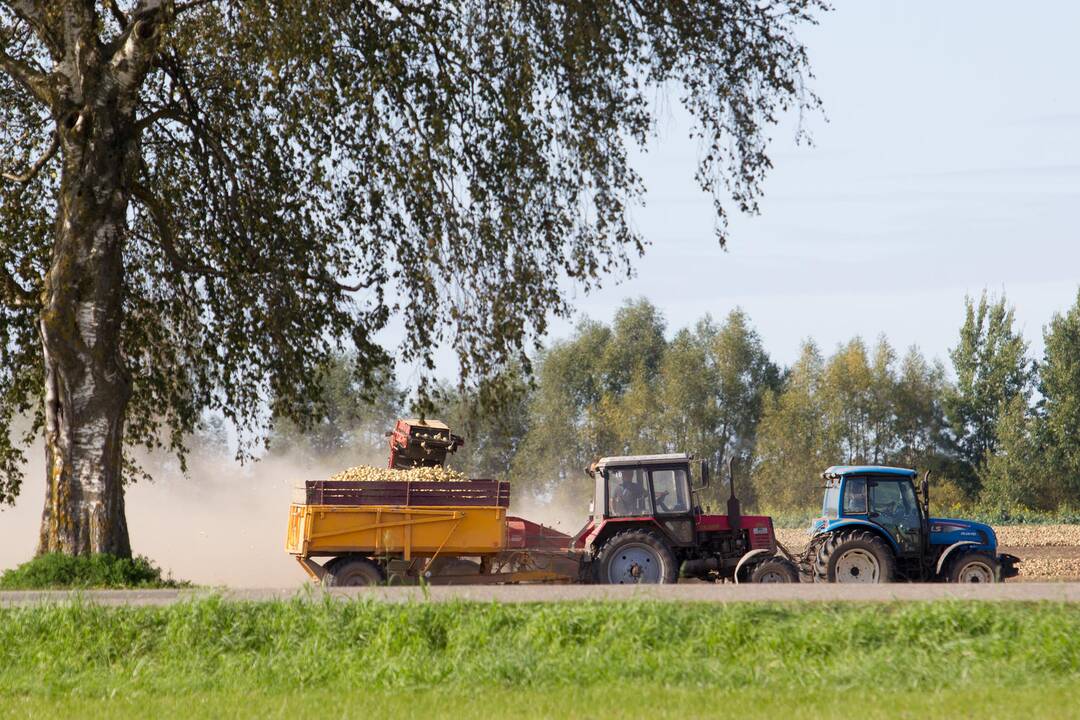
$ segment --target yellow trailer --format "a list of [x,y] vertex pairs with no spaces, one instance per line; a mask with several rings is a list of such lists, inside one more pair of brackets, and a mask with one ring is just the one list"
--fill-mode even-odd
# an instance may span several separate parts
[[[312,578],[329,585],[355,585],[423,578],[432,582],[492,582],[567,581],[576,573],[576,563],[567,557],[568,535],[508,515],[509,483],[472,479],[464,482],[376,482],[322,481],[306,483],[304,497],[290,506],[286,548]],[[324,565],[314,561],[314,557],[331,558]]]

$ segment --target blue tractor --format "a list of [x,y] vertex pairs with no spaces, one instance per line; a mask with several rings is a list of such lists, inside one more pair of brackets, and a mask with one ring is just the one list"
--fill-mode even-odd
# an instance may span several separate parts
[[931,518],[929,512],[928,472],[916,490],[916,470],[881,466],[832,466],[822,474],[825,484],[823,515],[812,522],[810,544],[801,558],[800,567],[803,577],[818,582],[846,582],[879,583],[898,581],[936,581],[970,583],[994,583],[1016,575],[1019,557],[997,553],[997,536],[989,525],[966,520]]

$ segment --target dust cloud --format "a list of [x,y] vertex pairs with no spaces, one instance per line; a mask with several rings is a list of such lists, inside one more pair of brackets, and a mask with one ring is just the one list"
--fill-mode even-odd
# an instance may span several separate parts
[[583,527],[589,516],[588,497],[569,497],[565,495],[542,498],[531,495],[525,495],[519,498],[514,495],[512,487],[510,510],[508,514],[542,524],[560,532],[573,536]]
[[[287,515],[294,487],[309,479],[324,479],[344,466],[300,459],[271,457],[243,465],[221,457],[192,457],[186,477],[167,462],[153,468],[154,482],[138,482],[126,487],[125,504],[133,553],[146,556],[175,578],[209,586],[256,587],[292,587],[304,584],[308,577],[284,549]],[[15,506],[0,510],[0,570],[11,568],[31,558],[35,552],[44,497],[43,450],[31,448],[22,492]],[[358,458],[350,463],[359,464],[367,459]]]
[[[324,479],[344,468],[361,464],[384,465],[385,457],[339,457],[318,462],[304,457],[269,457],[243,465],[226,458],[192,456],[186,477],[167,458],[142,458],[156,479],[152,482],[140,482],[127,486],[125,502],[133,553],[147,556],[171,576],[205,586],[256,587],[298,587],[309,581],[307,575],[284,549],[288,508],[296,486],[307,480]],[[0,509],[0,572],[30,559],[35,552],[44,497],[43,450],[38,445],[27,451],[28,463],[22,492],[15,506]],[[512,495],[511,513],[571,535],[579,531],[588,515],[588,498],[576,492],[547,498]]]

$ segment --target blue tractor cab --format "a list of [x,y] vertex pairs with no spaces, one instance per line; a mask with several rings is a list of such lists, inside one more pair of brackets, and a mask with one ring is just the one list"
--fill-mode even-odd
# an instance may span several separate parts
[[967,520],[932,518],[929,513],[928,472],[916,490],[917,472],[911,469],[868,465],[832,466],[821,475],[826,484],[821,517],[812,520],[810,544],[801,562],[802,572],[818,582],[887,582],[898,581],[997,582],[1016,575],[1017,557],[997,553],[997,536],[989,525]]

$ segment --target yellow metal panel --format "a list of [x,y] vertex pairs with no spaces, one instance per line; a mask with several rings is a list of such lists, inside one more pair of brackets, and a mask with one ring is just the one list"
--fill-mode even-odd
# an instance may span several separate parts
[[502,551],[506,543],[505,507],[430,507],[364,506],[320,506],[295,504],[291,506],[286,550],[292,554],[312,555],[354,552],[371,556],[402,554],[407,560],[413,556],[485,554]]

